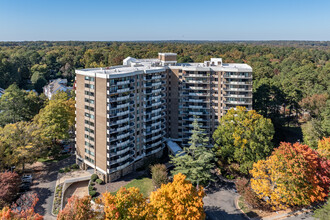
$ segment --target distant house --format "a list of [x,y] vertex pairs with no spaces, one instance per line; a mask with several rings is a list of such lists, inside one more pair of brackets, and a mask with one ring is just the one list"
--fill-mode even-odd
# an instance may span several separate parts
[[47,85],[43,87],[43,93],[49,98],[47,99],[51,99],[53,95],[60,91],[62,91],[66,92],[72,90],[72,87],[67,87],[67,79],[62,79],[58,78],[60,79],[51,80],[51,82]]
[[0,89],[0,99],[3,94],[4,94],[5,90],[1,88]]

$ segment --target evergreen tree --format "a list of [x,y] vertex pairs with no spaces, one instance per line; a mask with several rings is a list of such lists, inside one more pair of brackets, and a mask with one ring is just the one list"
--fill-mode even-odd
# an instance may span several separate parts
[[198,186],[200,184],[205,184],[212,179],[211,170],[214,166],[213,162],[214,156],[210,149],[208,147],[209,142],[209,138],[205,134],[204,129],[201,129],[198,123],[196,117],[193,123],[192,135],[189,142],[190,146],[184,148],[182,152],[178,153],[176,156],[171,158],[171,162],[175,165],[175,167],[172,173],[174,174],[181,173],[185,175],[192,183]]

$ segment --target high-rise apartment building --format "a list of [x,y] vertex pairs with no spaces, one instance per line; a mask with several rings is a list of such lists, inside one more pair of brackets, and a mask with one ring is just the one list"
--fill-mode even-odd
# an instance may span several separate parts
[[100,68],[76,70],[76,151],[78,164],[91,167],[106,181],[112,181],[134,170],[143,164],[145,158],[152,155],[157,157],[161,157],[165,144],[165,137],[173,139],[183,146],[188,144],[188,140],[191,134],[192,124],[195,116],[210,137],[217,126],[219,118],[229,109],[238,106],[245,106],[248,110],[252,109],[252,68],[246,64],[223,64],[221,58],[213,58],[203,63],[176,63],[176,53],[159,53],[158,59],[137,59],[129,57],[123,60],[123,65],[106,68]]

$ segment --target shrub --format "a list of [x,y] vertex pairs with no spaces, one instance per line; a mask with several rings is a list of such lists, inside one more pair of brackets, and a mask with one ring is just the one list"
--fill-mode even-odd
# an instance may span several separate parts
[[96,184],[93,182],[91,182],[90,185],[94,186]]
[[104,182],[100,179],[97,179],[95,182],[99,184],[102,184]]
[[71,171],[70,167],[65,167],[64,170],[64,172],[70,172]]
[[71,164],[71,169],[79,169],[79,165],[77,164],[73,164],[72,166]]
[[65,171],[63,169],[59,169],[59,173],[64,173]]
[[90,191],[94,190],[94,188],[91,184],[88,188],[89,188],[89,192]]
[[159,188],[162,184],[166,184],[168,180],[167,172],[166,167],[164,164],[157,164],[152,166],[151,165],[151,170],[153,185],[156,187],[154,188]]
[[244,198],[245,202],[253,208],[264,210],[269,210],[270,208],[264,200],[259,199],[256,193],[252,190],[249,180],[245,178],[241,178],[237,180],[235,184],[236,186],[236,188],[239,194]]
[[96,191],[94,190],[90,190],[89,193],[91,197],[94,197],[96,195]]
[[95,183],[96,179],[98,179],[98,175],[96,174],[92,174],[91,179],[93,183],[94,181]]

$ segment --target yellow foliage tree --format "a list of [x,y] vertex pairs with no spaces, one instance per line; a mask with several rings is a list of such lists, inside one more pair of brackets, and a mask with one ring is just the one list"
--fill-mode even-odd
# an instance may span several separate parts
[[330,137],[326,138],[325,137],[321,140],[319,140],[318,144],[318,148],[317,150],[319,154],[323,157],[325,157],[330,160]]
[[148,212],[148,205],[146,202],[146,200],[137,188],[133,187],[127,189],[122,187],[118,192],[114,195],[108,192],[104,193],[103,196],[102,201],[104,205],[105,219],[114,219],[123,220],[129,219],[140,220],[146,219]]
[[330,160],[320,157],[318,153],[306,145],[302,145],[298,143],[294,144],[286,143],[282,142],[279,148],[275,149],[273,153],[268,159],[259,161],[253,165],[253,168],[250,172],[252,176],[251,183],[252,189],[257,193],[258,197],[265,200],[275,209],[281,209],[293,206],[309,205],[314,202],[323,200],[327,197],[330,184]]
[[201,186],[198,190],[185,178],[187,177],[180,173],[175,175],[172,183],[164,184],[156,191],[151,193],[149,206],[150,204],[149,219],[160,219],[165,220],[165,219],[188,220],[196,220],[205,219],[205,215],[203,207],[203,203],[204,191]]

